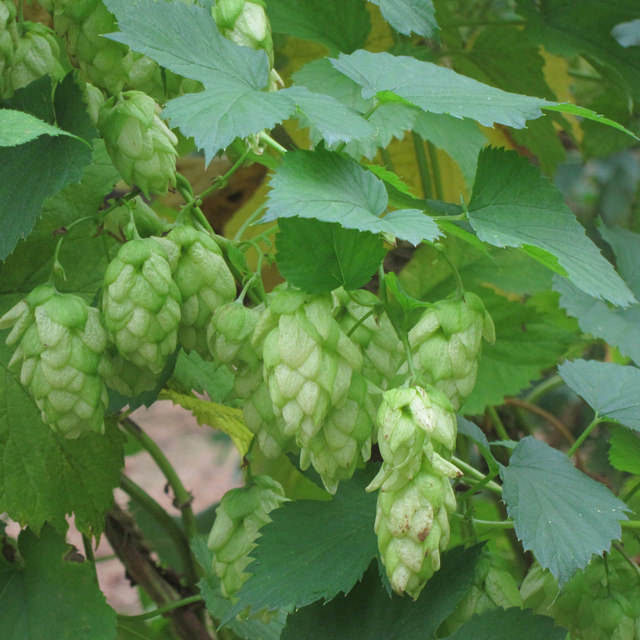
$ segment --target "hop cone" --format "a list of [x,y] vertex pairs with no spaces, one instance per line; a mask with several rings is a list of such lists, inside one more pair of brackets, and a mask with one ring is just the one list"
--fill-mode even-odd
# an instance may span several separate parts
[[[26,86],[35,80],[45,75],[49,75],[53,82],[58,82],[65,76],[65,70],[60,61],[60,50],[58,41],[53,31],[43,24],[25,21],[23,25],[23,33],[21,37],[17,37],[17,32],[13,29],[14,39],[14,48],[11,60],[4,70],[3,91],[4,97],[9,97],[14,91]],[[7,35],[0,35],[0,48],[2,48],[2,41]]]
[[103,377],[107,386],[113,389],[122,395],[129,397],[135,397],[146,391],[150,391],[154,389],[158,386],[158,374],[153,373],[148,367],[141,367],[126,359],[121,355],[113,345],[110,345],[105,353],[106,364],[103,371]]
[[102,306],[106,327],[113,343],[123,357],[137,366],[158,375],[164,367],[166,359],[176,349],[181,299],[180,292],[172,277],[172,269],[165,250],[155,239],[134,239],[123,245],[106,270],[103,289]]
[[489,553],[484,553],[475,566],[472,586],[452,613],[438,630],[438,637],[447,637],[474,615],[498,608],[522,607],[522,597],[518,589],[518,585],[506,566]]
[[8,367],[19,371],[21,384],[29,390],[41,412],[42,418],[56,432],[70,438],[76,438],[86,431],[104,432],[104,413],[108,400],[106,389],[102,380],[103,353],[107,345],[107,335],[100,322],[98,310],[88,306],[78,295],[58,293],[50,283],[38,287],[0,319],[0,329],[13,327],[6,341],[9,346],[17,345]]
[[176,176],[175,162],[177,138],[158,117],[159,107],[151,97],[139,91],[128,91],[112,97],[104,105],[100,111],[98,122],[98,128],[105,141],[109,153],[113,163],[127,183],[136,185],[146,194],[166,194],[169,184],[175,184]]
[[409,342],[413,351],[414,365],[424,383],[432,385],[446,395],[450,400],[455,410],[458,410],[475,385],[482,337],[491,342],[495,339],[495,332],[493,323],[480,298],[472,293],[466,291],[462,300],[452,299],[439,302],[434,307],[427,310],[409,333]]
[[305,446],[322,427],[331,410],[339,409],[347,400],[353,370],[361,370],[362,356],[357,346],[349,340],[331,314],[331,302],[328,296],[308,296],[302,292],[291,290],[282,290],[271,298],[270,309],[278,325],[266,336],[263,347],[264,375],[268,385],[276,417],[285,436],[295,436],[298,445]]
[[180,94],[182,78],[167,69],[163,69],[160,65],[146,55],[134,52],[133,55],[133,61],[126,85],[126,89],[139,91],[149,95],[156,101],[163,104],[167,100]]
[[216,242],[206,233],[187,226],[177,226],[166,236],[166,240],[175,244],[178,250],[178,261],[173,277],[182,296],[181,315],[179,330],[179,340],[186,351],[194,350],[205,359],[211,358],[207,341],[207,330],[210,324],[213,312],[221,305],[229,303],[235,298],[236,290],[234,279]]
[[640,640],[640,593],[636,574],[623,558],[613,555],[607,557],[606,565],[602,558],[597,558],[588,566],[569,581],[557,597],[558,589],[552,575],[537,565],[530,570],[521,587],[525,606],[533,608],[536,613],[553,617],[558,624],[568,628],[574,640]]
[[120,93],[126,83],[133,64],[132,54],[127,46],[101,36],[117,31],[116,20],[103,4],[102,0],[55,0],[51,3],[54,11],[54,27],[56,32],[67,44],[67,53],[73,65],[80,68],[86,80],[112,94]]
[[333,495],[336,491],[340,480],[351,478],[358,464],[370,459],[374,408],[369,392],[367,380],[358,372],[354,370],[346,401],[340,408],[330,412],[321,430],[311,437],[306,445],[302,447],[300,461],[302,469],[307,469],[310,463],[321,477],[325,487]]
[[405,357],[403,347],[386,313],[371,313],[380,302],[379,298],[372,293],[365,290],[360,290],[349,293],[341,288],[333,291],[334,305],[334,314],[343,329],[353,341],[362,347],[364,359],[362,373],[372,382],[382,389],[386,389],[389,383],[396,375]]
[[6,73],[13,61],[15,47],[14,42],[17,37],[17,28],[15,19],[16,13],[16,8],[10,0],[0,1],[0,97],[5,98],[10,97],[12,90]]
[[255,541],[259,536],[259,529],[272,520],[268,514],[286,500],[282,486],[267,475],[254,476],[251,486],[234,489],[227,492],[222,499],[216,511],[216,516],[208,540],[208,547],[213,551],[213,571],[220,578],[222,594],[231,598],[249,577],[250,573],[243,571],[251,561],[250,553],[257,546]]
[[415,600],[427,581],[440,566],[440,552],[446,548],[450,534],[448,514],[456,509],[456,501],[448,477],[434,467],[428,456],[424,456],[420,468],[414,478],[397,491],[379,491],[375,526],[380,554],[392,587],[399,594],[407,593]]

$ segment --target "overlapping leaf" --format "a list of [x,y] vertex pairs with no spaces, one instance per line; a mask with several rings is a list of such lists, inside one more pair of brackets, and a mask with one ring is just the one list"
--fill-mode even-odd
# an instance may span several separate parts
[[627,306],[635,302],[631,291],[588,237],[570,209],[564,203],[560,191],[530,163],[515,152],[486,147],[481,152],[471,201],[469,205],[469,218],[480,239],[493,245],[519,247],[550,268],[567,277],[578,287],[592,296],[608,300],[619,306]]
[[608,455],[611,465],[616,469],[637,475],[640,475],[640,438],[638,434],[625,428],[619,427],[614,429],[609,439],[610,448]]
[[73,135],[28,113],[12,109],[0,109],[0,147],[13,146],[20,145],[35,139],[43,135],[55,136],[66,135],[73,137]]
[[412,32],[425,37],[432,37],[439,29],[435,16],[435,9],[431,0],[369,0],[379,6],[383,17],[388,22],[399,32],[409,36]]
[[575,468],[565,454],[530,436],[520,441],[514,450],[508,466],[501,468],[500,474],[503,481],[503,497],[509,516],[513,518],[517,535],[526,550],[531,550],[543,568],[548,568],[561,586],[568,581],[575,572],[588,564],[594,554],[601,554],[609,549],[612,541],[621,538],[620,520],[626,520],[627,506],[602,484],[593,480]]

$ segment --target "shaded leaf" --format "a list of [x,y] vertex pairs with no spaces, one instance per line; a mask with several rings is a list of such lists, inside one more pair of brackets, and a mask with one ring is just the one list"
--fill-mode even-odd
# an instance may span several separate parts
[[0,109],[0,147],[19,145],[30,141],[44,135],[54,136],[65,135],[73,137],[73,135],[30,114],[12,109]]
[[457,416],[457,427],[459,435],[463,435],[475,443],[479,451],[485,460],[489,469],[489,474],[497,473],[499,469],[499,464],[491,452],[490,445],[486,436],[482,430],[474,423],[460,416]]
[[61,640],[76,640],[80,638],[91,638],[95,640],[116,640],[116,613],[107,603],[97,583],[93,565],[88,562],[79,562],[69,556],[72,549],[52,527],[44,527],[39,539],[30,529],[22,531],[18,539],[19,550],[23,563],[9,563],[0,555],[0,609],[2,613],[2,631],[4,640],[23,640],[27,638],[55,638]]
[[212,401],[221,403],[232,390],[234,383],[234,376],[226,366],[217,366],[211,362],[203,360],[196,351],[192,351],[188,354],[181,349],[171,379],[171,383],[177,383],[187,391],[193,390],[199,393],[206,393]]
[[336,223],[327,223],[312,219],[296,218],[282,218],[279,222],[279,232],[276,237],[277,252],[276,257],[279,271],[290,283],[309,293],[320,293],[330,291],[340,286],[350,290],[362,287],[369,281],[381,263],[386,253],[380,236],[367,232],[344,228]]
[[413,33],[429,38],[433,36],[439,29],[435,16],[435,10],[432,0],[369,0],[379,6],[382,16],[399,32],[407,36]]
[[360,50],[350,55],[342,54],[331,62],[335,68],[359,84],[364,98],[370,98],[377,95],[387,101],[405,101],[429,112],[473,119],[487,126],[497,123],[519,128],[523,127],[526,120],[540,117],[542,107],[552,104],[544,100],[505,92],[458,74],[451,69],[405,56],[394,56],[388,53],[376,53]]
[[624,428],[615,428],[612,432],[609,441],[610,448],[608,454],[609,460],[612,466],[620,471],[631,473],[636,475],[640,475],[640,437],[634,432]]
[[514,521],[516,533],[525,550],[531,550],[543,568],[548,568],[562,587],[578,569],[584,568],[595,554],[599,555],[609,550],[612,541],[621,538],[620,520],[625,520],[628,507],[611,493],[609,489],[580,472],[563,453],[550,447],[545,443],[528,436],[519,442],[513,452],[508,466],[502,467],[500,473],[503,483],[503,500],[507,506],[507,513]]
[[515,152],[486,147],[480,154],[477,173],[469,209],[469,218],[480,239],[497,246],[519,247],[551,269],[567,277],[578,287],[593,296],[605,299],[619,306],[627,306],[635,301],[630,290],[588,237],[570,209],[564,203],[560,191],[536,168]]
[[567,361],[558,367],[559,374],[567,384],[572,389],[586,401],[596,413],[598,417],[620,423],[635,430],[640,431],[640,369],[634,366],[629,366],[597,361],[587,361],[579,359],[574,361]]

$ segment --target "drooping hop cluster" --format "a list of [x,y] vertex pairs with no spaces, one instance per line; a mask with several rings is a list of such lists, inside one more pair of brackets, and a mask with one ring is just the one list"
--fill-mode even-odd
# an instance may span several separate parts
[[58,36],[67,43],[67,53],[72,64],[80,69],[86,80],[112,94],[116,94],[122,90],[127,80],[133,64],[132,54],[127,46],[102,36],[117,31],[116,19],[107,9],[101,0],[51,0],[49,10],[53,12],[55,30]]
[[53,82],[58,82],[65,76],[65,70],[61,60],[60,46],[54,32],[44,24],[24,21],[19,29],[15,26],[15,18],[6,19],[9,14],[6,5],[1,5],[0,10],[0,26],[3,22],[5,27],[0,27],[0,56],[5,63],[0,62],[0,87],[3,97],[8,98],[17,90],[46,75],[50,76]]
[[398,594],[409,593],[415,600],[431,575],[440,568],[440,552],[447,547],[450,532],[448,514],[456,510],[456,500],[449,480],[463,474],[446,459],[455,442],[456,430],[455,414],[446,398],[433,389],[415,388],[392,389],[384,393],[378,416],[378,442],[383,460],[382,468],[366,490],[379,490],[375,528],[381,557],[392,587]]
[[100,322],[98,310],[88,306],[84,300],[76,295],[59,293],[50,283],[38,287],[0,319],[0,329],[13,328],[6,340],[7,344],[16,348],[9,365],[10,369],[19,371],[21,384],[29,390],[41,412],[42,418],[54,431],[70,438],[75,438],[85,431],[104,432],[104,412],[108,402],[107,392],[102,378],[103,354],[107,344],[107,336]]
[[153,374],[159,374],[164,367],[167,357],[176,349],[178,330],[181,316],[180,307],[182,300],[179,289],[172,277],[172,269],[167,252],[159,242],[152,238],[132,240],[123,245],[106,270],[102,298],[102,308],[106,327],[112,342],[121,356],[138,367]]
[[334,314],[343,329],[355,343],[361,346],[363,353],[363,373],[368,380],[385,390],[396,375],[405,357],[403,346],[386,313],[375,309],[380,305],[380,299],[374,294],[365,290],[348,292],[341,288],[332,291],[334,301]]
[[484,551],[475,566],[472,585],[454,611],[445,621],[438,630],[437,637],[447,637],[474,615],[499,608],[522,607],[522,598],[516,581],[508,568],[506,562],[500,562],[499,557]]
[[612,553],[606,560],[597,556],[583,571],[578,573],[565,585],[560,593],[553,576],[536,564],[530,570],[521,586],[521,592],[525,607],[533,609],[535,613],[552,617],[560,625],[570,630],[572,640],[640,640],[640,595],[636,573],[623,557]]
[[253,477],[251,485],[231,490],[224,495],[216,511],[215,520],[208,539],[208,546],[213,553],[213,571],[220,578],[222,594],[231,598],[251,575],[244,570],[251,561],[250,553],[257,545],[255,541],[260,536],[259,529],[272,520],[268,514],[287,500],[284,496],[284,490],[280,484],[265,474]]
[[486,310],[482,301],[478,296],[466,291],[461,299],[455,298],[441,301],[426,311],[409,333],[409,341],[413,354],[414,366],[423,384],[432,385],[448,397],[455,410],[459,409],[475,385],[482,338],[491,343],[495,340],[495,331],[492,319]]
[[137,185],[145,195],[166,193],[170,184],[175,184],[176,174],[177,138],[158,116],[160,108],[151,97],[139,91],[127,91],[114,96],[105,102],[99,113],[98,127],[113,163],[127,183]]

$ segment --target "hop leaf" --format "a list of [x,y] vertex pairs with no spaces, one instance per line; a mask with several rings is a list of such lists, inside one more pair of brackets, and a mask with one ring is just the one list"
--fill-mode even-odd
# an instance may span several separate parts
[[267,475],[254,476],[250,486],[230,490],[223,497],[216,511],[216,517],[208,539],[208,547],[213,551],[213,571],[220,578],[222,594],[228,597],[233,596],[251,575],[244,570],[251,560],[250,553],[257,546],[255,541],[259,536],[259,529],[271,520],[268,514],[286,500],[282,486]]
[[108,402],[108,397],[101,375],[103,356],[107,343],[106,333],[101,324],[98,310],[87,305],[83,299],[72,294],[60,294],[50,283],[38,287],[0,319],[0,329],[13,327],[6,341],[9,346],[17,345],[9,367],[19,372],[20,380],[34,398],[44,421],[55,431],[69,438],[76,438],[86,431],[104,432],[104,412]]
[[166,194],[169,184],[175,184],[176,176],[175,166],[177,138],[158,116],[160,108],[150,96],[138,91],[127,91],[112,97],[101,108],[98,121],[98,128],[104,140],[113,163],[127,183],[136,185],[146,194]]
[[102,302],[105,324],[113,343],[122,357],[139,367],[158,375],[164,367],[166,359],[176,348],[180,312],[181,294],[172,278],[172,271],[166,251],[155,239],[134,239],[123,245],[117,255],[107,268],[105,275]]

